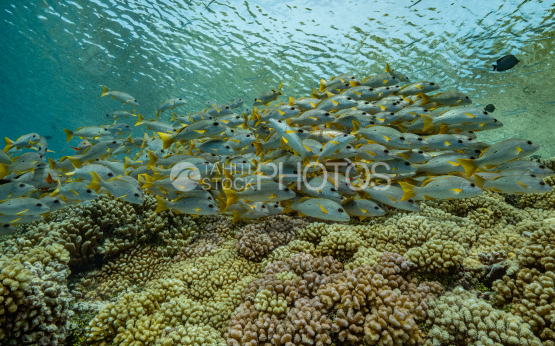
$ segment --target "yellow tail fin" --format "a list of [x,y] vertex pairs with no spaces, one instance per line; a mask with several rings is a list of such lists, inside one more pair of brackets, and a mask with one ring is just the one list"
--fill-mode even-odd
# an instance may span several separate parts
[[422,100],[421,106],[422,105],[424,105],[430,103],[431,101],[429,96],[423,93],[418,94]]
[[149,150],[148,154],[149,158],[149,162],[147,168],[148,169],[149,169],[153,166],[155,166],[158,159],[158,158],[153,152]]
[[72,165],[76,168],[80,168],[82,164],[82,163],[79,158],[80,157],[74,156],[68,156],[67,158],[71,161]]
[[326,86],[326,81],[323,79],[321,79],[319,89],[318,91],[321,92],[325,90]]
[[163,141],[163,148],[164,150],[170,147],[175,141],[173,138],[172,134],[160,132],[158,132],[158,134]]
[[57,187],[50,195],[50,197],[54,197],[58,195],[59,195],[61,186],[61,181],[62,180],[58,179]]
[[131,165],[132,167],[134,163],[126,156],[125,159],[124,166],[124,170],[130,167]]
[[399,182],[400,185],[404,192],[404,194],[400,201],[404,201],[412,198],[416,196],[416,189],[417,187],[407,183],[403,182]]
[[4,178],[5,176],[9,174],[9,166],[6,164],[0,164],[0,179]]
[[176,113],[174,112],[172,112],[172,119],[171,117],[170,121],[176,121],[178,117]]
[[107,94],[111,91],[103,85],[102,88],[102,95],[99,96],[101,97],[105,97],[103,96],[109,95]]
[[478,175],[475,175],[474,178],[477,186],[483,189],[484,184],[486,180],[482,177]]
[[103,181],[99,174],[93,171],[91,174],[93,178],[91,182],[87,187],[87,188],[95,190],[95,192],[99,192],[101,185]]
[[474,159],[457,159],[457,160],[463,167],[465,171],[466,177],[467,179],[471,177],[478,170],[478,166],[476,166],[475,161]]
[[160,113],[158,109],[156,111],[156,118],[159,119],[159,115]]
[[138,114],[137,116],[138,118],[136,124],[133,126],[138,126],[144,124],[144,119],[141,114]]
[[255,146],[256,150],[256,155],[259,156],[260,156],[263,151],[262,144],[261,142],[254,142],[253,145]]
[[296,100],[292,97],[289,97],[289,105],[293,105],[295,101]]
[[386,65],[385,72],[388,73],[391,71],[390,68],[389,64],[387,62]]
[[64,133],[65,132],[67,138],[67,142],[68,142],[74,137],[73,133],[74,132],[66,129],[64,129]]
[[5,137],[5,143],[6,145],[4,149],[3,150],[4,152],[8,152],[12,147],[13,141],[8,138],[9,137]]
[[284,95],[281,91],[282,87],[284,83],[282,82],[279,87],[278,90],[278,95]]
[[231,189],[224,188],[223,190],[226,196],[226,208],[228,208],[232,205],[236,203],[238,200],[238,198],[235,191]]
[[424,122],[423,132],[424,131],[426,131],[433,126],[433,119],[435,118],[427,114],[420,114]]
[[169,209],[168,205],[168,201],[163,198],[159,196],[156,196],[156,199],[158,203],[158,205],[155,211],[157,213]]

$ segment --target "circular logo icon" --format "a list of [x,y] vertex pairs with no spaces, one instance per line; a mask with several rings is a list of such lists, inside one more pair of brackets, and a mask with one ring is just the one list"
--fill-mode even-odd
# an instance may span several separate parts
[[199,185],[201,180],[201,176],[198,168],[192,164],[187,162],[180,162],[173,166],[170,172],[170,179],[174,188],[180,191],[190,191],[195,189]]

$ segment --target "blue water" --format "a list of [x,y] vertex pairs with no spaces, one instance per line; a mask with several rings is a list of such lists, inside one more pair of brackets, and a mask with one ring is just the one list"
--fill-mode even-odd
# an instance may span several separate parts
[[[386,61],[415,80],[428,80],[440,83],[442,90],[460,90],[468,93],[479,104],[495,103],[506,128],[488,136],[494,139],[512,136],[545,137],[554,130],[549,114],[554,97],[544,89],[553,89],[553,42],[555,34],[554,6],[552,1],[490,2],[475,0],[441,2],[428,0],[416,1],[275,1],[100,1],[4,0],[0,5],[0,51],[3,57],[0,69],[3,91],[0,96],[0,136],[14,138],[32,131],[54,138],[48,142],[58,157],[69,153],[62,129],[103,123],[102,116],[110,111],[135,108],[107,98],[100,98],[101,85],[127,92],[136,97],[141,106],[136,109],[148,119],[154,117],[156,107],[169,97],[184,97],[189,103],[177,113],[201,110],[207,100],[226,102],[239,97],[251,101],[259,92],[276,87],[283,81],[285,96],[306,96],[319,79],[346,72],[362,77],[383,71]],[[514,69],[503,73],[491,72],[491,63],[506,54],[516,54],[522,62]],[[534,108],[528,116],[513,110],[527,106]],[[546,139],[543,144],[545,153],[555,154]],[[523,90],[529,85],[536,91],[529,96]],[[136,136],[143,132],[143,128],[135,128]]]

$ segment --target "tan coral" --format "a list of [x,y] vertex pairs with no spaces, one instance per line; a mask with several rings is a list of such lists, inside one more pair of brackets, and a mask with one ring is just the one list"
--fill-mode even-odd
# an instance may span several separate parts
[[541,342],[532,332],[529,325],[520,318],[510,313],[503,312],[495,309],[485,301],[478,299],[473,292],[464,291],[461,287],[457,287],[453,292],[449,292],[434,301],[430,302],[430,306],[428,323],[433,326],[429,333],[430,338],[426,341],[426,345],[451,344],[463,343],[470,346],[475,345],[519,345],[542,346]]
[[454,267],[458,267],[466,256],[466,252],[460,244],[450,241],[433,240],[423,244],[421,247],[416,247],[409,250],[405,255],[405,257],[419,268],[428,271],[445,272]]

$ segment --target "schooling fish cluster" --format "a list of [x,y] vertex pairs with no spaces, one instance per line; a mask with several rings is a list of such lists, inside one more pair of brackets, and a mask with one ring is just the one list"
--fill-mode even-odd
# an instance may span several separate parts
[[[164,112],[186,104],[182,99],[167,99],[156,111],[157,119],[147,120],[134,111],[116,111],[106,114],[105,119],[115,120],[112,125],[81,127],[74,131],[65,130],[68,142],[75,137],[82,138],[73,155],[46,161],[48,150],[47,139],[36,133],[27,134],[14,141],[6,138],[6,147],[0,154],[0,221],[6,233],[15,230],[17,224],[32,221],[65,205],[94,199],[103,193],[133,204],[143,204],[145,190],[157,196],[158,212],[168,209],[190,215],[213,215],[228,211],[233,212],[235,220],[257,218],[295,211],[302,215],[333,221],[349,221],[351,216],[363,218],[385,214],[384,206],[411,211],[419,210],[417,201],[425,199],[453,199],[477,196],[485,190],[514,194],[547,192],[552,190],[542,178],[554,172],[536,162],[521,159],[537,151],[539,146],[526,139],[507,139],[492,145],[477,141],[476,132],[499,128],[503,125],[485,110],[473,106],[469,96],[454,90],[430,95],[441,87],[432,82],[411,82],[405,75],[387,66],[386,73],[359,79],[354,75],[344,74],[323,80],[309,97],[289,98],[288,103],[277,101],[282,87],[262,93],[254,99],[253,110],[245,109],[241,115],[235,112],[245,101],[238,99],[229,104],[208,103],[202,112],[180,116],[174,113],[170,121],[159,120]],[[155,132],[153,136],[131,137],[132,127],[118,120],[137,117],[136,126],[143,126]],[[124,104],[139,106],[137,100],[128,94],[103,88],[102,97],[111,96]],[[35,150],[20,154],[24,148]]]

